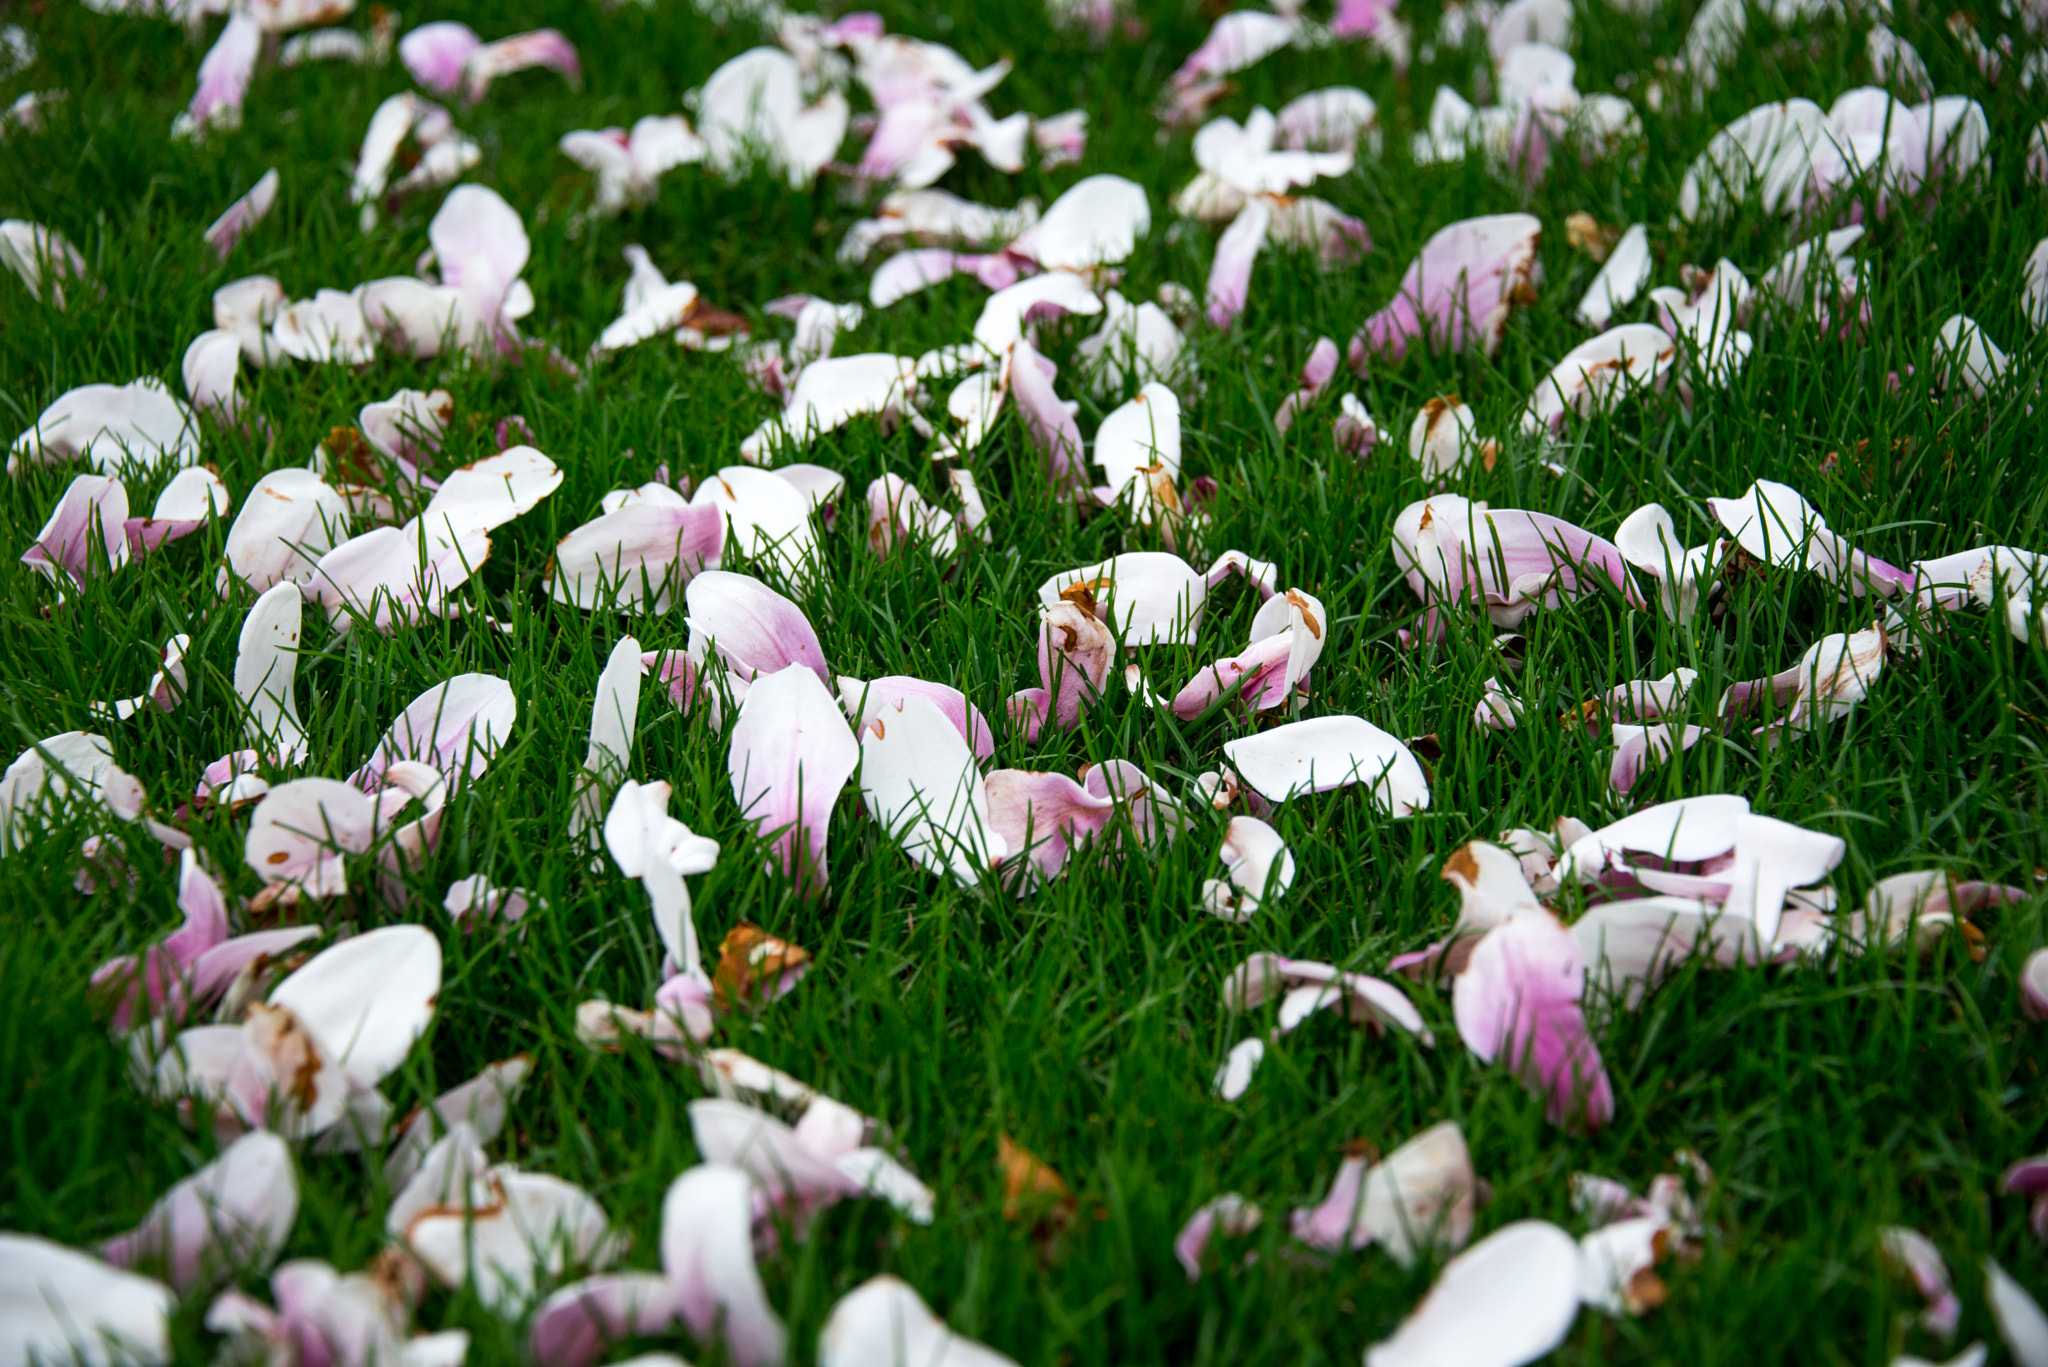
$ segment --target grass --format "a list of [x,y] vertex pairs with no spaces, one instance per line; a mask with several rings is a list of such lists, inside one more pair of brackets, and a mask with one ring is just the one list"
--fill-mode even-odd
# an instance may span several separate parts
[[[1608,531],[1644,500],[1672,507],[1691,543],[1709,535],[1703,500],[1769,477],[1797,486],[1856,544],[1899,565],[1987,541],[2041,549],[2048,494],[2036,396],[2048,355],[2019,315],[2019,268],[2044,220],[2021,163],[2045,95],[1984,80],[1930,9],[1895,18],[1941,91],[1982,100],[1992,126],[1991,175],[1917,210],[1869,218],[1873,324],[1849,344],[1778,326],[1727,390],[1647,398],[1539,453],[1513,422],[1538,377],[1583,335],[1570,312],[1597,267],[1563,240],[1568,212],[1652,225],[1660,284],[1725,255],[1755,276],[1802,234],[1761,214],[1667,231],[1680,175],[1717,126],[1757,103],[1801,93],[1822,103],[1866,80],[1861,22],[1754,23],[1740,58],[1705,102],[1645,111],[1641,155],[1582,168],[1563,158],[1535,191],[1471,163],[1417,170],[1404,151],[1441,81],[1470,92],[1476,47],[1442,52],[1402,76],[1360,47],[1284,52],[1245,74],[1220,113],[1346,81],[1379,100],[1388,152],[1321,190],[1369,224],[1379,249],[1353,270],[1269,251],[1235,333],[1193,335],[1203,388],[1188,404],[1186,472],[1219,481],[1209,543],[1273,560],[1335,616],[1311,707],[1442,740],[1428,814],[1390,823],[1357,790],[1290,804],[1273,818],[1301,864],[1294,890],[1236,928],[1197,911],[1223,823],[1206,815],[1169,851],[1121,861],[1093,852],[1023,901],[927,878],[844,798],[833,823],[831,892],[813,905],[768,874],[730,795],[722,734],[647,694],[631,772],[676,785],[675,813],[726,851],[693,890],[708,943],[745,917],[817,954],[798,991],[720,1035],[886,1122],[939,1201],[929,1229],[850,1202],[763,1265],[801,1361],[834,1299],[879,1269],[905,1275],[954,1326],[1029,1364],[1348,1362],[1391,1329],[1431,1280],[1374,1252],[1323,1261],[1287,1251],[1285,1210],[1321,1197],[1349,1138],[1391,1146],[1443,1117],[1459,1120],[1494,1194],[1480,1225],[1569,1215],[1567,1174],[1591,1169],[1641,1185],[1691,1147],[1716,1171],[1703,1259],[1669,1271],[1670,1302],[1638,1322],[1582,1316],[1557,1361],[1870,1363],[1939,1347],[1905,1325],[1916,1298],[1879,1266],[1879,1227],[1916,1225],[1948,1253],[1965,1305],[1963,1337],[1994,1337],[1975,1264],[1992,1254],[2030,1288],[2048,1288],[2048,1260],[1995,1178],[2048,1128],[2037,1033],[2017,1011],[2016,967],[2047,935],[2042,897],[1987,914],[1981,963],[1959,945],[1787,971],[1686,972],[1600,1029],[1619,1104],[1611,1128],[1567,1138],[1512,1081],[1459,1047],[1446,992],[1416,990],[1435,1050],[1317,1020],[1277,1047],[1241,1104],[1216,1102],[1209,1078],[1243,1026],[1220,1008],[1221,977],[1258,948],[1374,970],[1448,926],[1456,901],[1436,870],[1456,845],[1516,825],[1614,817],[1604,744],[1536,721],[1505,737],[1475,732],[1471,709],[1501,661],[1482,622],[1454,618],[1441,648],[1407,653],[1392,638],[1417,607],[1388,548],[1395,512],[1426,492],[1396,441],[1357,463],[1330,450],[1336,392],[1286,435],[1269,418],[1317,335],[1346,339],[1436,227],[1478,213],[1527,208],[1544,220],[1544,287],[1493,358],[1417,355],[1352,387],[1399,436],[1427,397],[1457,391],[1506,451],[1455,491]],[[516,411],[567,475],[558,493],[501,533],[463,620],[332,640],[311,629],[298,680],[314,774],[348,773],[414,693],[466,669],[510,679],[522,710],[508,749],[456,803],[405,908],[359,892],[324,909],[333,929],[415,920],[441,932],[448,962],[434,1030],[387,1089],[401,1111],[517,1050],[538,1065],[497,1153],[588,1186],[653,1265],[662,1190],[695,1156],[685,1116],[695,1073],[641,1051],[598,1057],[574,1042],[573,1006],[594,995],[645,1005],[661,958],[641,891],[583,868],[565,834],[598,669],[619,635],[680,649],[682,615],[585,614],[549,604],[539,578],[555,541],[660,464],[701,479],[773,408],[732,362],[649,343],[570,381],[538,369],[403,360],[243,374],[272,441],[208,429],[205,450],[236,495],[399,386],[446,385],[457,400],[448,464],[490,453],[492,423]],[[70,386],[176,372],[219,284],[260,270],[296,296],[411,269],[439,196],[413,201],[365,237],[345,201],[346,173],[372,108],[408,83],[403,69],[313,66],[258,75],[244,128],[197,148],[168,140],[201,54],[175,26],[40,0],[6,13],[38,36],[40,59],[0,90],[68,89],[43,132],[0,141],[0,214],[53,224],[85,251],[93,282],[57,313],[0,278],[0,418],[18,430]],[[578,356],[616,311],[627,241],[774,335],[759,306],[789,291],[862,299],[866,275],[831,254],[862,206],[828,176],[813,190],[671,172],[654,206],[586,227],[587,177],[553,149],[559,134],[665,111],[759,33],[715,25],[674,0],[610,11],[576,0],[457,3],[435,12],[495,35],[554,24],[584,56],[581,91],[541,72],[507,79],[457,120],[485,149],[474,174],[521,210],[533,239],[531,332]],[[1847,840],[1844,905],[1885,874],[1932,865],[2034,889],[2048,874],[2048,656],[1978,615],[1888,669],[1854,717],[1770,751],[1718,734],[1644,777],[1633,804],[1720,790]],[[83,1245],[121,1230],[216,1150],[135,1089],[84,997],[91,967],[175,926],[174,878],[144,857],[137,882],[84,897],[72,888],[80,816],[0,863],[0,1227]],[[1047,575],[1145,541],[1053,500],[1019,426],[1006,419],[978,467],[993,532],[945,574],[919,551],[876,560],[855,505],[823,539],[826,573],[801,596],[838,671],[948,680],[999,721],[998,764],[1056,770],[1123,756],[1178,791],[1245,725],[1223,712],[1186,724],[1119,694],[1076,731],[1030,746],[1000,723],[1002,698],[1036,681],[1031,591]],[[0,575],[0,714],[15,742],[90,727],[168,804],[239,737],[230,671],[247,593],[213,594],[218,527],[73,592],[63,608],[26,567]],[[993,107],[1091,113],[1083,166],[1003,178],[969,156],[945,186],[999,204],[1111,169],[1148,187],[1156,230],[1128,264],[1127,295],[1205,277],[1212,233],[1173,226],[1164,198],[1193,174],[1187,135],[1159,139],[1151,100],[1209,23],[1191,3],[1147,9],[1148,35],[1094,50],[1019,5],[880,5],[891,29],[1018,62]],[[1519,688],[1538,720],[1624,679],[1700,669],[1699,697],[1790,664],[1821,634],[1867,626],[1870,610],[1805,577],[1773,573],[1738,586],[1721,621],[1681,625],[1598,598],[1531,618]],[[360,1267],[382,1244],[378,1165],[306,1154],[292,1255]],[[1677,49],[1694,6],[1678,0],[1641,19],[1588,0],[1579,10],[1579,88],[1600,91]],[[1079,1225],[1052,1262],[1000,1214],[999,1131],[1050,1161],[1079,1195]],[[1268,1206],[1256,1265],[1187,1285],[1169,1243],[1197,1203],[1234,1188]],[[838,349],[910,353],[967,336],[983,291],[964,279],[874,315]],[[1955,404],[1931,387],[1934,331],[1960,310],[2014,354],[2015,382],[1991,401]],[[857,423],[811,453],[860,490],[889,469],[934,491],[918,440]],[[178,712],[94,727],[89,702],[139,692],[171,634],[190,632],[191,695]],[[450,930],[441,891],[473,871],[545,898],[516,934]],[[1242,642],[1257,599],[1235,585],[1219,591],[1197,648],[1151,650],[1148,676],[1175,683]],[[221,266],[199,233],[271,165],[284,176],[277,211]],[[41,468],[0,484],[0,544],[25,548],[74,470]],[[419,1322],[473,1332],[473,1364],[518,1360],[523,1336],[462,1295],[433,1294]],[[214,816],[192,831],[234,892],[253,892],[236,822]],[[182,1360],[211,1354],[195,1303],[177,1321]],[[1088,432],[1107,410],[1062,377]],[[144,509],[166,475],[129,484]],[[1048,330],[1060,362],[1080,333]]]

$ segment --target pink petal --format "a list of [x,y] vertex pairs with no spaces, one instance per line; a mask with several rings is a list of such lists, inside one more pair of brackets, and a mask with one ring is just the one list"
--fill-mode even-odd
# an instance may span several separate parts
[[168,541],[190,535],[212,518],[223,516],[232,505],[232,499],[224,483],[211,470],[201,466],[193,466],[180,471],[160,494],[147,518],[130,517],[125,525],[131,555],[142,555]]
[[1065,774],[1003,769],[987,775],[990,828],[1003,839],[1012,859],[1026,854],[1040,878],[1048,880],[1059,875],[1074,850],[1100,835],[1116,814],[1118,803],[1108,795],[1092,793]]
[[1251,271],[1273,221],[1273,210],[1264,198],[1251,198],[1219,239],[1207,286],[1207,317],[1213,328],[1228,329],[1242,311],[1248,298]]
[[531,1354],[539,1367],[593,1367],[614,1341],[665,1332],[678,1318],[677,1291],[665,1275],[644,1272],[626,1272],[592,1277],[564,1288],[549,1297],[534,1316],[530,1337]]
[[1406,273],[1393,301],[1368,320],[1350,344],[1350,364],[1362,377],[1373,353],[1398,361],[1411,343],[1419,340],[1455,353],[1477,344],[1489,354],[1497,350],[1510,313],[1541,277],[1536,252],[1541,233],[1540,221],[1529,214],[1508,214],[1462,220],[1432,235]]
[[845,719],[816,672],[800,663],[754,680],[732,731],[729,768],[734,795],[743,816],[752,821],[760,836],[774,843],[782,869],[809,897],[822,893],[827,883],[827,841],[832,807],[858,764],[860,749]]
[[2048,948],[2032,952],[2024,962],[2020,976],[2021,1007],[2031,1021],[2048,1021]]
[[709,644],[743,680],[801,665],[813,672],[820,681],[829,681],[830,672],[814,629],[800,606],[752,576],[721,570],[708,570],[691,579],[684,592],[694,655],[700,656],[699,643]]
[[1302,369],[1300,376],[1301,387],[1284,400],[1274,415],[1274,425],[1280,431],[1289,430],[1298,414],[1314,405],[1335,374],[1340,358],[1336,344],[1328,337],[1319,337]]
[[189,1294],[222,1277],[264,1271],[279,1253],[292,1228],[298,1210],[298,1192],[289,1145],[275,1134],[257,1129],[228,1146],[217,1160],[168,1190],[134,1230],[101,1244],[100,1255],[116,1267],[163,1265],[169,1283],[182,1294]]
[[688,1169],[670,1187],[663,1201],[662,1262],[675,1293],[677,1314],[700,1340],[722,1339],[728,1360],[738,1367],[776,1367],[783,1362],[788,1334],[768,1301],[755,1264],[752,1243],[752,1189],[746,1174],[735,1168],[707,1165]]
[[1504,1054],[1506,1062],[1532,1092],[1546,1097],[1546,1117],[1559,1127],[1597,1129],[1612,1119],[1614,1100],[1598,1047],[1591,1037],[1579,1001],[1586,975],[1576,940],[1547,911],[1532,907],[1518,912],[1482,938],[1454,987],[1454,1013],[1462,1039],[1482,1058],[1491,1061]]
[[451,782],[482,775],[493,753],[505,743],[518,716],[518,702],[509,684],[494,675],[468,672],[425,690],[402,711],[365,765],[350,780],[365,791],[371,791],[390,767],[401,761],[416,761],[429,766]]
[[455,288],[487,329],[505,328],[516,315],[515,287],[524,288],[518,277],[530,258],[531,244],[519,215],[495,190],[467,183],[452,190],[429,225],[429,235],[444,285]]
[[210,127],[231,128],[240,124],[242,107],[262,44],[262,31],[256,20],[245,12],[236,12],[200,65],[197,90],[178,126],[196,134]]
[[479,47],[469,54],[463,69],[465,98],[473,103],[482,99],[492,81],[497,77],[538,66],[557,71],[574,83],[581,83],[581,68],[575,48],[561,32],[551,28],[508,37]]
[[644,602],[656,611],[668,607],[676,587],[720,560],[725,541],[726,519],[721,508],[710,504],[680,506],[649,502],[630,503],[577,528],[558,544],[549,581],[552,598],[587,610],[610,604],[625,610]]
[[1077,424],[1053,390],[1052,384],[1039,365],[1041,358],[1028,341],[1019,340],[1012,349],[1009,372],[1012,392],[1030,441],[1046,456],[1048,473],[1056,490],[1075,491],[1085,487],[1088,481],[1084,451]]
[[891,675],[864,682],[842,674],[837,683],[843,705],[857,732],[889,710],[899,709],[908,698],[920,697],[934,703],[967,742],[978,760],[987,761],[994,753],[993,732],[985,718],[958,688],[909,676]]
[[797,1130],[765,1112],[729,1099],[708,1098],[689,1102],[688,1110],[692,1134],[703,1161],[745,1171],[770,1204],[803,1230],[814,1214],[839,1200],[861,1194],[861,1186],[838,1170],[827,1153],[812,1149]]
[[1219,1229],[1228,1236],[1239,1237],[1255,1231],[1263,1219],[1261,1210],[1238,1193],[1230,1192],[1219,1196],[1201,1206],[1186,1222],[1176,1238],[1174,1246],[1175,1256],[1185,1270],[1190,1284],[1200,1280],[1203,1256],[1214,1233]]
[[230,206],[204,233],[205,241],[214,248],[219,258],[224,261],[244,234],[268,215],[275,201],[280,182],[277,170],[271,167],[256,183],[247,194]]
[[482,46],[482,41],[474,31],[459,23],[442,21],[422,25],[408,32],[398,43],[399,56],[409,73],[422,85],[442,96],[453,95],[460,88],[465,66],[472,54]]
[[129,559],[129,547],[125,529],[128,511],[127,492],[119,479],[100,475],[81,475],[74,478],[34,542],[20,559],[54,582],[61,573],[82,586],[96,567],[103,570],[117,569]]

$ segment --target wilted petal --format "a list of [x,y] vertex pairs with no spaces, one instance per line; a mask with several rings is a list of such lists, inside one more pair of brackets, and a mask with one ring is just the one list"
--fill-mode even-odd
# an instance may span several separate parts
[[1233,572],[1244,575],[1266,600],[1274,596],[1275,566],[1235,551],[1225,551],[1205,574],[1170,552],[1126,552],[1104,561],[1056,574],[1038,586],[1039,602],[1050,610],[1079,588],[1093,597],[1095,614],[1121,637],[1127,648],[1170,642],[1191,646],[1195,643],[1208,593]]
[[1074,493],[1087,486],[1085,457],[1077,423],[1053,389],[1052,382],[1038,363],[1041,358],[1028,341],[1019,340],[1011,347],[1009,369],[1012,395],[1030,441],[1045,457],[1048,477],[1055,491]]
[[280,984],[270,995],[270,1006],[289,1009],[305,1029],[324,1045],[355,1086],[370,1088],[397,1069],[431,1021],[443,974],[440,944],[430,931],[415,925],[393,925],[364,933],[322,952]]
[[830,693],[811,667],[798,663],[754,680],[733,730],[728,764],[734,795],[743,816],[752,821],[760,837],[773,841],[783,870],[812,897],[822,892],[827,882],[827,838],[832,807],[860,760],[860,748]]
[[1365,1367],[1436,1367],[1439,1363],[1465,1367],[1520,1367],[1549,1353],[1563,1341],[1577,1315],[1580,1300],[1578,1248],[1572,1237],[1554,1225],[1529,1219],[1507,1225],[1446,1264],[1430,1292],[1391,1337],[1366,1349]]
[[538,1285],[572,1265],[605,1265],[618,1249],[603,1208],[584,1189],[554,1176],[501,1167],[490,1170],[489,1204],[466,1214],[459,1200],[450,1208],[421,1215],[406,1229],[405,1244],[445,1286],[470,1286],[484,1307],[504,1317],[516,1316],[532,1299]]
[[0,1360],[12,1364],[71,1361],[83,1367],[114,1367],[118,1364],[158,1367],[171,1361],[169,1318],[176,1304],[172,1291],[155,1281],[115,1269],[87,1255],[40,1238],[10,1233],[0,1234]]
[[1612,1221],[1593,1231],[1579,1241],[1581,1298],[1587,1306],[1610,1316],[1641,1315],[1661,1304],[1668,1293],[1654,1269],[1671,1238],[1672,1226],[1667,1219],[1647,1216]]

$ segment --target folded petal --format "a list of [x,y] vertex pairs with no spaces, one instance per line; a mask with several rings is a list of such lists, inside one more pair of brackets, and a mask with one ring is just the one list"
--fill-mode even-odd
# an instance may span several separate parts
[[1412,815],[1430,806],[1429,784],[1417,759],[1401,741],[1357,716],[1331,716],[1286,724],[1228,742],[1224,753],[1246,784],[1270,801],[1283,802],[1298,794],[1322,792],[1360,782],[1372,784],[1373,799],[1383,812],[1396,816]]
[[947,871],[964,886],[972,886],[1008,853],[1004,839],[992,829],[987,788],[964,737],[932,701],[914,695],[863,723],[860,737],[862,798],[872,815],[919,865],[933,872]]

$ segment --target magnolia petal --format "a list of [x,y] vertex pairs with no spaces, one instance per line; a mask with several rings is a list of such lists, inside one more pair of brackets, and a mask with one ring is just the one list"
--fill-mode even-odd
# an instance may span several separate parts
[[1190,1284],[1200,1280],[1203,1256],[1214,1234],[1220,1232],[1231,1237],[1241,1237],[1255,1231],[1263,1221],[1263,1211],[1238,1193],[1231,1192],[1222,1194],[1199,1207],[1183,1226],[1174,1243],[1175,1256],[1185,1270]]
[[[1219,855],[1228,873],[1229,887],[1215,879],[1204,884],[1204,906],[1213,915],[1237,922],[1249,921],[1267,895],[1278,896],[1291,887],[1295,874],[1295,860],[1280,836],[1271,826],[1255,817],[1240,815],[1230,821]],[[1230,887],[1238,889],[1234,896]]]
[[298,1191],[288,1144],[273,1133],[261,1130],[248,1133],[227,1147],[218,1159],[164,1193],[136,1229],[102,1244],[100,1254],[115,1267],[162,1266],[171,1285],[183,1296],[223,1277],[266,1270],[279,1253],[297,1217]]
[[1248,299],[1252,269],[1273,224],[1273,209],[1267,199],[1255,196],[1249,200],[1219,239],[1208,280],[1206,315],[1212,327],[1228,329],[1243,310]]
[[411,1223],[404,1238],[408,1247],[445,1286],[470,1286],[484,1307],[503,1317],[515,1317],[532,1299],[540,1281],[557,1278],[568,1265],[604,1265],[618,1248],[603,1209],[584,1189],[556,1177],[501,1167],[490,1170],[489,1183],[490,1207],[466,1214],[460,1201],[453,1208],[425,1213]]
[[118,478],[100,475],[80,475],[73,479],[52,514],[20,560],[55,582],[63,575],[81,586],[95,570],[115,571],[127,562],[131,551],[125,530],[129,505],[125,488]]
[[977,886],[982,871],[991,868],[1009,852],[1003,838],[992,829],[986,785],[962,734],[933,701],[912,695],[895,708],[884,708],[872,721],[863,721],[860,739],[861,797],[873,816],[914,861],[931,872],[948,872],[964,886]]
[[1448,226],[1431,237],[1409,267],[1393,300],[1366,322],[1350,343],[1349,358],[1352,369],[1363,377],[1371,356],[1377,353],[1398,361],[1415,341],[1456,353],[1476,345],[1490,355],[1497,349],[1514,306],[1532,293],[1541,271],[1535,254],[1541,234],[1541,221],[1529,214],[1505,214],[1468,219]]
[[204,240],[214,248],[219,258],[224,261],[244,234],[268,215],[275,201],[280,182],[277,170],[271,167],[260,177],[251,190],[227,209],[204,233]]
[[752,1245],[752,1190],[747,1175],[738,1169],[714,1164],[690,1168],[675,1180],[664,1197],[661,1248],[663,1266],[675,1294],[676,1313],[700,1340],[720,1338],[734,1367],[779,1367],[785,1358],[787,1333],[768,1301],[755,1264]]
[[819,1333],[819,1367],[868,1367],[888,1363],[916,1364],[920,1367],[1017,1367],[1011,1358],[954,1332],[934,1314],[913,1288],[897,1277],[885,1273],[871,1278],[836,1302]]
[[1612,249],[1579,305],[1576,315],[1580,321],[1594,327],[1605,328],[1615,313],[1631,304],[1652,276],[1653,264],[1645,224],[1634,224],[1629,227]]
[[436,1125],[446,1132],[458,1124],[467,1124],[485,1145],[496,1139],[508,1119],[510,1107],[533,1069],[533,1060],[522,1054],[487,1065],[478,1075],[443,1094],[417,1112],[401,1127],[383,1167],[386,1188],[401,1191],[410,1181],[434,1141],[433,1129]]
[[310,470],[289,468],[266,473],[250,491],[226,538],[225,564],[217,576],[217,589],[225,598],[233,581],[238,578],[260,593],[282,582],[306,583],[314,576],[318,558],[347,536],[349,511],[343,496]]
[[2035,1299],[1995,1262],[1987,1258],[1985,1262],[1986,1278],[1986,1297],[2002,1339],[2018,1367],[2048,1367],[2048,1317]]
[[754,680],[733,730],[728,764],[735,800],[761,837],[774,843],[782,869],[812,897],[823,891],[827,881],[827,843],[831,809],[860,760],[860,748],[834,700],[813,669],[799,662]]
[[451,784],[482,775],[495,752],[505,744],[518,717],[518,702],[509,683],[493,675],[468,672],[426,689],[398,715],[365,765],[349,780],[368,791],[392,766],[409,761],[427,765]]
[[1225,743],[1226,758],[1248,786],[1270,801],[1283,802],[1299,794],[1321,792],[1360,782],[1371,783],[1373,800],[1384,813],[1399,817],[1425,810],[1430,804],[1429,785],[1418,761],[1400,740],[1356,716],[1331,716],[1290,723]]
[[1083,271],[1124,262],[1151,225],[1149,203],[1144,189],[1134,182],[1114,174],[1085,177],[1060,195],[1045,211],[1037,223],[1010,244],[1010,252],[1034,261],[1046,271]]
[[354,1085],[372,1087],[395,1070],[430,1024],[443,975],[440,942],[422,926],[394,925],[367,932],[322,952],[278,986],[270,996],[270,1005],[289,1009],[309,1033],[326,1046]]
[[296,710],[295,683],[302,624],[302,596],[295,584],[278,583],[261,594],[246,617],[240,635],[233,687],[246,710],[242,731],[256,749],[294,761],[303,760],[309,742]]
[[1453,1004],[1460,1035],[1475,1054],[1489,1062],[1501,1057],[1532,1093],[1546,1097],[1546,1118],[1562,1128],[1598,1129],[1612,1118],[1614,1102],[1609,1080],[1579,1003],[1586,973],[1576,939],[1543,908],[1522,908],[1479,940],[1454,986]]
[[1610,1316],[1641,1315],[1661,1303],[1666,1292],[1653,1270],[1671,1234],[1669,1220],[1647,1216],[1611,1221],[1579,1240],[1580,1294],[1584,1305]]
[[172,1360],[169,1318],[176,1304],[173,1291],[157,1282],[116,1269],[89,1256],[40,1238],[0,1233],[0,1360],[10,1364],[67,1361],[86,1367],[111,1367],[132,1362],[140,1367],[161,1367]]
[[529,1340],[534,1360],[543,1367],[593,1367],[613,1340],[662,1333],[677,1319],[677,1290],[665,1275],[643,1272],[625,1272],[593,1277],[566,1287],[550,1296],[535,1313]]
[[726,516],[721,508],[708,504],[677,507],[655,502],[628,503],[574,530],[558,544],[549,578],[552,599],[588,610],[609,604],[625,610],[645,603],[654,611],[666,610],[678,585],[720,560],[725,540]]
[[1543,1356],[1561,1344],[1576,1317],[1579,1304],[1579,1262],[1577,1246],[1569,1234],[1549,1223],[1528,1220],[1508,1224],[1446,1264],[1432,1289],[1391,1337],[1366,1349],[1365,1367],[1422,1367],[1426,1364],[1456,1364],[1460,1367],[1519,1367]]
[[1560,359],[1526,404],[1520,427],[1525,433],[1561,432],[1568,414],[1588,416],[1607,410],[1641,390],[1655,387],[1676,361],[1676,345],[1662,329],[1648,324],[1626,324],[1585,342]]
[[752,576],[721,570],[706,570],[690,580],[685,590],[693,657],[703,658],[702,644],[709,644],[742,679],[750,680],[798,665],[811,670],[820,681],[829,681],[830,671],[813,625],[796,603]]
[[199,432],[191,410],[152,376],[123,385],[89,384],[68,390],[41,413],[35,424],[15,439],[8,458],[8,474],[18,474],[25,464],[55,464],[80,459],[90,462],[99,474],[112,474],[129,462],[151,470],[168,460],[179,467],[196,463],[200,452]]
[[968,743],[978,761],[986,761],[994,755],[993,731],[977,707],[957,688],[909,676],[893,674],[864,682],[842,674],[836,681],[842,704],[856,731],[863,731],[887,710],[898,709],[912,696],[933,702]]

